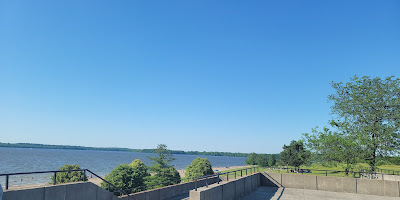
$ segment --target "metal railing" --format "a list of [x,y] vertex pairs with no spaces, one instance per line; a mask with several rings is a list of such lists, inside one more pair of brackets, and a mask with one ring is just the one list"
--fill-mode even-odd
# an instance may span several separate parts
[[[366,168],[361,169],[361,171],[354,171],[346,170],[348,171],[336,170],[328,170],[316,169],[300,168],[296,168],[288,167],[282,166],[284,167],[278,167],[278,171],[280,174],[280,170],[284,170],[288,173],[298,173],[305,174],[315,172],[326,172],[321,174],[323,175],[324,173],[326,177],[329,174],[333,174],[344,173],[344,175],[348,176],[352,174],[354,178],[361,178],[362,176],[367,177],[371,177],[371,179],[376,179],[378,172],[387,173],[387,174],[400,175],[399,171],[389,170],[384,170],[376,168],[376,169],[375,173],[370,171]],[[366,174],[370,174],[368,176],[364,175]],[[391,172],[393,173],[388,173]]]
[[[0,174],[0,177],[5,176],[5,190],[9,190],[9,180],[11,176],[25,175],[36,174],[44,174],[48,173],[53,174],[52,179],[53,179],[52,184],[57,186],[57,174],[61,173],[82,172],[80,176],[80,180],[84,182],[87,181],[87,177],[86,173],[89,173],[105,182],[108,186],[107,190],[113,193],[118,196],[124,195],[128,195],[132,192],[144,191],[149,188],[153,189],[157,186],[163,187],[165,186],[172,185],[171,182],[166,182],[149,185],[139,186],[134,188],[126,189],[122,189],[105,180],[105,179],[88,169],[75,169],[77,170],[54,171],[46,171],[28,172],[14,173]],[[254,173],[259,170],[259,167],[255,166],[253,167],[223,172],[218,172],[214,174],[204,176],[183,178],[181,182],[185,182],[195,181],[195,190],[197,191],[198,186],[198,182],[205,179],[206,187],[208,187],[209,183],[209,179],[217,177],[217,183],[219,184],[222,178],[226,177],[226,181],[229,181],[229,177],[235,179],[240,176],[241,177],[250,174]]]
[[382,169],[376,168],[376,171],[379,172],[387,174],[396,175],[400,175],[400,171],[392,170]]
[[[219,179],[223,177],[221,176],[226,176],[227,181],[229,181],[230,176],[235,179],[239,176],[239,171],[240,173],[240,177],[242,177],[245,175],[247,175],[255,172],[258,171],[259,167],[255,166],[257,167],[252,167],[241,169],[230,171],[224,172],[220,172],[210,175],[203,176],[197,177],[192,177],[184,178],[181,180],[183,183],[187,182],[194,181],[195,185],[196,192],[199,185],[198,182],[204,180],[205,180],[205,184],[207,188],[208,187],[210,182],[208,181],[213,178],[217,178],[217,182],[218,184],[222,181]],[[171,182],[162,182],[164,183],[159,183],[151,185],[145,185],[132,188],[119,191],[113,191],[121,194],[117,196],[121,196],[122,192],[126,193],[130,193],[131,191],[136,192],[142,191],[146,191],[148,188],[155,189],[154,187],[158,186],[163,187],[170,185],[172,185]]]
[[[8,190],[9,188],[9,180],[11,176],[25,175],[36,174],[44,174],[49,173],[53,174],[53,183],[51,184],[56,185],[57,183],[57,173],[68,173],[75,172],[77,171],[82,172],[80,179],[80,180],[84,182],[87,181],[87,176],[86,174],[87,172],[95,176],[103,181],[108,184],[108,191],[111,191],[111,189],[115,189],[118,191],[122,191],[121,189],[109,182],[104,179],[100,176],[92,172],[91,170],[87,169],[77,169],[75,170],[53,171],[45,171],[31,172],[11,173],[4,174],[0,174],[0,177],[5,176],[5,190]],[[130,194],[125,194],[128,195]]]

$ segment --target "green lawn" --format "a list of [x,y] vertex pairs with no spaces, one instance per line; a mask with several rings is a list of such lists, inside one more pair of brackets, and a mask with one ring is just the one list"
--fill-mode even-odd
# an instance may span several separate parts
[[[345,177],[359,177],[359,174],[350,173],[346,176],[345,172],[334,172],[337,171],[345,171],[347,165],[343,164],[339,164],[335,166],[325,166],[318,164],[313,164],[310,166],[302,166],[299,168],[305,169],[309,169],[313,172],[311,173],[305,173],[303,174],[313,175],[324,176]],[[268,171],[276,173],[287,173],[287,171],[285,170],[279,170],[277,166],[273,170],[268,167],[265,168],[261,167],[256,167],[256,172],[263,172]],[[234,178],[235,174],[234,175],[233,171],[237,171],[236,176],[236,177],[240,177],[240,171],[239,171],[238,170],[244,169],[252,167],[250,166],[248,167],[240,168],[221,171],[219,172],[223,173],[230,172],[232,173],[229,173],[229,179]],[[376,168],[381,169],[389,170],[400,171],[400,166],[398,165],[383,165]],[[369,168],[368,164],[362,163],[359,164],[360,167]],[[248,174],[253,173],[253,169],[249,170],[248,169]],[[220,176],[225,177],[228,176],[225,174]],[[243,176],[247,174],[243,171]],[[182,180],[187,180],[182,177]],[[300,174],[301,176],[301,173],[297,173]],[[326,170],[328,171],[323,171]],[[293,174],[295,173],[290,173]]]
[[[328,176],[342,177],[346,177],[346,176],[345,172],[335,172],[338,171],[345,171],[347,165],[343,164],[339,164],[335,166],[325,166],[318,164],[314,164],[310,166],[302,166],[299,168],[305,169],[309,169],[313,172],[309,174],[311,175]],[[393,170],[396,171],[400,171],[400,166],[396,165],[381,165],[383,166],[378,166],[377,169],[382,169],[391,170],[390,172],[388,173],[392,173],[391,171]],[[369,168],[368,164],[364,163],[360,163],[359,166],[364,168],[367,169]],[[273,170],[270,172],[283,173],[287,173],[286,170]],[[348,177],[359,177],[359,174],[349,173]],[[397,174],[397,172],[394,173]],[[326,171],[323,170],[328,170]]]

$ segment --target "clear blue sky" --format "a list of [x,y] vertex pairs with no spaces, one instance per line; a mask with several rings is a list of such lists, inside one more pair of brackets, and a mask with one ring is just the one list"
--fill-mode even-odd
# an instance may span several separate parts
[[301,134],[316,126],[324,127],[331,117],[327,96],[332,93],[331,82],[347,81],[355,75],[364,75],[385,77],[391,75],[400,77],[400,1],[319,1],[130,1],[126,0],[116,1],[32,1],[6,0],[0,2],[0,142],[21,142],[108,147],[153,148],[160,143],[166,143],[170,149],[212,151],[277,153],[292,140],[301,138]]

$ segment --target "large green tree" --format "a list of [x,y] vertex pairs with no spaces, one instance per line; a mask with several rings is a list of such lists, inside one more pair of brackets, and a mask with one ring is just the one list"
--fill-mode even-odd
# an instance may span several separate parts
[[[104,179],[120,189],[128,193],[141,191],[144,188],[137,188],[135,187],[144,186],[146,178],[151,175],[147,172],[147,168],[141,160],[137,159],[130,164],[121,164],[111,171],[111,173],[106,176]],[[108,183],[102,181],[101,187],[108,190]],[[118,188],[110,187],[110,192],[114,192]],[[137,189],[132,190],[133,188]]]
[[312,134],[307,133],[303,134],[305,138],[305,143],[307,147],[311,150],[314,156],[313,160],[324,163],[340,163],[344,162],[347,164],[347,168],[354,168],[356,164],[360,161],[363,153],[361,147],[357,144],[356,140],[352,136],[346,135],[340,132],[331,130],[326,127],[324,127],[323,131],[318,131],[318,127],[312,130]]
[[304,164],[308,164],[310,160],[311,154],[304,146],[302,140],[297,141],[293,140],[288,146],[286,145],[283,146],[283,150],[280,154],[279,158],[282,164],[289,166],[299,167],[299,166]]
[[332,87],[336,90],[335,94],[329,95],[328,99],[335,104],[330,108],[335,117],[331,124],[339,130],[344,137],[347,137],[357,143],[357,146],[361,148],[361,156],[368,162],[371,171],[375,171],[376,159],[377,155],[394,155],[398,154],[400,150],[399,146],[400,142],[400,79],[389,77],[382,79],[378,77],[372,78],[365,76],[361,78],[356,76],[346,83],[332,83]]
[[156,157],[149,157],[153,163],[154,164],[150,167],[150,171],[155,174],[148,178],[147,185],[152,188],[166,186],[180,183],[181,182],[181,178],[178,171],[177,172],[176,168],[169,164],[174,160],[174,159],[171,153],[167,148],[168,147],[164,144],[159,144],[156,150],[154,151],[159,155]]
[[187,178],[194,178],[203,176],[208,175],[214,174],[210,161],[206,158],[202,158],[198,157],[192,161],[191,165],[189,165],[186,167],[185,176]]

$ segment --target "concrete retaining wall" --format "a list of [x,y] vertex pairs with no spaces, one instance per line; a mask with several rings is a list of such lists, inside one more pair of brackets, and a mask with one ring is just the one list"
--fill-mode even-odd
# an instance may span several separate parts
[[276,187],[283,187],[303,189],[318,190],[330,191],[337,192],[354,193],[372,195],[386,196],[395,197],[400,197],[400,182],[398,181],[377,180],[359,179],[342,177],[316,176],[311,175],[291,174],[287,174],[271,173],[263,172],[260,177],[261,185],[265,186]]
[[[133,199],[138,200],[163,200],[168,198],[186,193],[195,188],[195,183],[191,182],[174,185],[169,186],[132,194],[128,196],[117,197],[113,194],[90,182],[77,182],[73,183],[63,184],[39,188],[16,190],[4,191],[3,200],[129,200]],[[218,181],[217,177],[204,180],[206,179],[198,180],[198,187],[205,186],[207,183],[212,184]]]
[[[151,190],[141,192],[137,193],[131,194],[128,196],[123,196],[118,199],[125,200],[162,200],[166,199],[186,193],[195,188],[195,182],[193,181],[191,182],[183,183],[175,185],[168,186]],[[207,185],[205,184],[212,184],[217,182],[219,178],[215,177],[213,178],[197,180],[197,187],[202,187]]]
[[59,185],[37,188],[18,190],[5,191],[3,195],[3,200],[114,200],[118,198],[111,193],[103,189],[92,183],[88,182],[80,182],[76,183],[62,184]]
[[200,188],[199,187],[197,191],[193,190],[190,191],[190,200],[230,200],[239,199],[252,192],[256,190],[261,184],[260,173],[255,173],[257,174],[252,174],[241,178],[235,179],[225,183],[210,185],[207,189],[206,187]]

